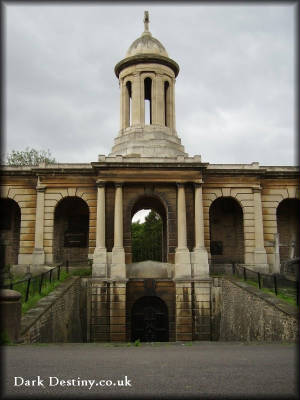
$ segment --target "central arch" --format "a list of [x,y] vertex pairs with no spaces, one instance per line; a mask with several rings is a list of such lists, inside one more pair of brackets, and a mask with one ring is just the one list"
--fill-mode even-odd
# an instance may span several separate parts
[[136,301],[132,306],[131,325],[131,340],[134,341],[139,340],[142,342],[164,342],[169,341],[169,327],[168,309],[166,303],[158,297],[154,296],[144,296]]
[[[155,261],[167,262],[168,256],[168,242],[167,225],[168,227],[167,220],[167,214],[165,206],[159,198],[152,196],[142,196],[136,200],[131,209],[131,220],[138,211],[147,209],[155,211],[159,215],[161,219],[162,225],[162,230],[160,238],[161,242],[161,255],[160,259],[152,260]],[[131,253],[133,253],[132,233],[131,235]],[[150,255],[147,259],[151,259]]]

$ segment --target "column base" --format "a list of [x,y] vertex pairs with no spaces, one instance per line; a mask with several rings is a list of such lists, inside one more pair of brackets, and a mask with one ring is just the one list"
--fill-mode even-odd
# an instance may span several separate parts
[[267,260],[267,255],[265,249],[256,249],[254,252],[254,258],[255,270],[259,272],[269,272],[269,266]]
[[125,257],[125,253],[124,248],[113,248],[112,253],[112,260],[110,272],[111,272],[111,279],[126,279],[126,272]]
[[94,255],[93,255],[92,276],[95,277],[107,277],[107,253],[106,248],[95,248]]
[[191,254],[192,276],[194,278],[208,278],[209,276],[209,270],[208,255],[207,251],[204,247],[202,248],[195,248]]
[[32,264],[33,266],[38,265],[44,265],[45,263],[45,253],[43,248],[35,248],[32,254]]
[[175,253],[175,279],[191,279],[191,256],[189,250],[186,248],[176,248]]

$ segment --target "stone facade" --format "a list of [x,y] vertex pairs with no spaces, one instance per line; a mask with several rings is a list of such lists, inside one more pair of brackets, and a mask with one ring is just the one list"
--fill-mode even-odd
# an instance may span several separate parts
[[[189,157],[185,152],[176,131],[174,85],[179,68],[176,62],[170,59],[164,47],[150,34],[145,17],[145,31],[123,59],[116,65],[115,72],[120,82],[120,130],[109,156],[100,155],[98,161],[85,164],[59,164],[30,167],[2,166],[1,199],[11,199],[17,211],[10,227],[2,226],[0,232],[5,249],[2,263],[14,263],[20,266],[30,265],[32,269],[68,259],[72,263],[87,263],[88,259],[93,259],[93,280],[90,287],[91,309],[90,308],[91,336],[97,340],[127,340],[130,336],[124,321],[130,317],[133,291],[139,291],[143,283],[135,280],[155,278],[157,288],[163,283],[170,289],[165,301],[169,311],[169,337],[180,340],[207,339],[211,333],[206,322],[210,312],[209,293],[209,264],[238,262],[258,271],[274,273],[280,271],[280,260],[299,255],[299,223],[294,221],[299,213],[299,172],[297,167],[261,166],[257,163],[227,165],[203,163],[200,156]],[[132,265],[131,222],[134,213],[144,208],[152,208],[162,216],[164,229],[163,240],[163,261],[155,266]],[[146,122],[145,106],[149,106],[150,120]],[[158,288],[154,297],[161,297]],[[7,255],[13,249],[14,257]]]

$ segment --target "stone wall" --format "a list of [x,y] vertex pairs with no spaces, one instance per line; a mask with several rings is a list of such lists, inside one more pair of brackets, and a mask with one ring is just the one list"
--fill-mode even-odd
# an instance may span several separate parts
[[273,296],[263,292],[258,289],[243,282],[238,282],[227,278],[222,280],[222,292],[221,311],[215,320],[220,320],[220,335],[219,340],[230,341],[281,341],[294,342],[298,336],[298,308],[288,304]]
[[22,317],[21,326],[21,336],[26,344],[38,342],[82,342],[85,336],[86,324],[84,320],[84,314],[82,308],[86,303],[82,300],[82,296],[85,296],[85,291],[81,289],[81,277],[71,277],[46,297],[42,298],[37,304]]

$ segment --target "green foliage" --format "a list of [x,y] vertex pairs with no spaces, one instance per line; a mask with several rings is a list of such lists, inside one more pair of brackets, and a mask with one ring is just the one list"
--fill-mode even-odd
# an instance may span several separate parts
[[141,342],[140,343],[140,339],[136,339],[138,340],[135,340],[134,345],[135,346],[137,347],[140,346]]
[[47,164],[54,164],[58,162],[51,155],[50,151],[41,150],[37,150],[32,148],[27,147],[25,150],[19,151],[13,150],[7,157],[7,164],[15,166],[36,166],[40,164],[38,163],[44,162]]
[[145,260],[162,261],[162,221],[159,215],[155,211],[151,210],[151,211],[145,219],[144,223],[137,222],[133,222],[131,226],[132,240],[132,256],[133,262],[143,261]]

